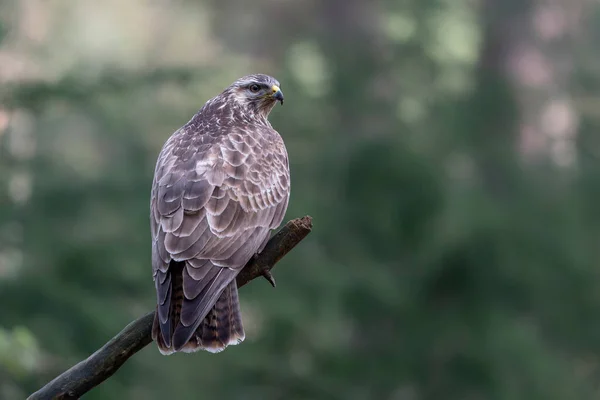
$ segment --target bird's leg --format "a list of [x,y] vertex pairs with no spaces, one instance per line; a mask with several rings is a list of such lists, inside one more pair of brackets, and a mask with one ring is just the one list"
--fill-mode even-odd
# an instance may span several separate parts
[[[274,288],[276,287],[276,283],[274,278],[268,267],[262,267],[262,272],[261,270],[262,275],[272,286]],[[254,259],[257,259],[259,255],[259,253],[254,254]]]

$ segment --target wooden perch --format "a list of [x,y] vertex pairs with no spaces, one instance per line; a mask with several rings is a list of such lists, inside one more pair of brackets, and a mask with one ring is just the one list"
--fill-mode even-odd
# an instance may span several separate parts
[[[151,329],[155,312],[151,312],[132,322],[101,348],[85,360],[80,362],[31,395],[27,400],[72,399],[77,399],[84,394],[111,376],[133,355],[152,342]],[[236,279],[239,288],[257,277],[264,276],[274,285],[270,271],[278,261],[308,235],[312,228],[312,219],[310,215],[290,221],[270,239],[263,252],[248,262]]]

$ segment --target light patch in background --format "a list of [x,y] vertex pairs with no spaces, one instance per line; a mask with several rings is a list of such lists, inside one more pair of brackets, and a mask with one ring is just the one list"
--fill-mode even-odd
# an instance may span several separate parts
[[558,165],[562,167],[567,167],[572,165],[575,163],[577,156],[577,152],[576,148],[575,141],[571,140],[563,140],[559,141],[556,141],[552,144],[551,149],[551,155],[554,162]]
[[475,88],[475,82],[472,78],[471,69],[463,66],[458,66],[450,65],[452,66],[447,66],[441,69],[435,80],[435,83],[438,88],[445,93],[458,95],[463,94]]
[[9,330],[0,327],[0,367],[20,375],[24,375],[35,371],[40,362],[41,355],[37,341],[31,332],[26,328],[21,326],[17,326]]
[[446,94],[463,94],[469,91],[473,85],[472,73],[478,60],[482,38],[481,32],[476,19],[477,12],[463,2],[459,4],[447,4],[439,9],[432,12],[425,21],[431,34],[425,37],[424,48],[427,55],[439,64],[439,72],[436,77],[435,86]]
[[519,85],[530,88],[536,88],[543,89],[551,85],[555,77],[555,72],[552,65],[546,58],[541,50],[532,44],[523,44],[516,48],[509,58],[509,68]]
[[397,111],[397,115],[400,120],[404,122],[409,124],[416,123],[422,121],[426,117],[427,113],[427,109],[425,105],[415,97],[407,97],[401,99],[398,104]]
[[432,33],[432,40],[426,44],[426,52],[435,60],[442,63],[474,64],[478,58],[481,39],[481,34],[479,29],[474,11],[467,8],[459,7],[450,7],[435,12],[428,18],[427,22]]
[[21,223],[14,221],[0,224],[0,281],[10,280],[18,278],[24,264],[24,255],[20,246],[22,244],[24,237],[23,227]]
[[400,13],[391,13],[384,17],[384,30],[388,37],[395,41],[400,43],[407,42],[415,37],[417,30],[417,24],[415,18],[406,14]]
[[559,39],[567,34],[569,27],[568,14],[566,11],[565,7],[560,4],[547,4],[543,5],[539,4],[535,9],[533,19],[533,24],[536,34],[543,40],[547,41]]
[[541,117],[541,126],[544,132],[551,137],[557,139],[565,139],[575,137],[578,126],[578,118],[574,110],[573,104],[569,99],[563,98],[555,98],[557,99],[550,100],[543,109]]
[[559,98],[551,101],[543,108],[541,115],[541,123],[542,131],[551,138],[552,142],[551,149],[551,155],[555,163],[560,166],[566,167],[574,164],[577,159],[576,138],[579,122],[579,118],[570,99],[564,98]]
[[5,145],[5,141],[2,140],[4,135],[8,130],[10,119],[10,115],[8,111],[1,108],[0,109],[0,151],[2,151],[2,149]]
[[21,250],[12,247],[8,247],[1,250],[0,253],[0,280],[4,280],[13,279],[17,277],[20,270],[23,264],[24,256]]
[[8,111],[0,108],[0,137],[2,136],[7,129],[8,128],[10,119]]
[[[36,123],[35,119],[31,113],[22,110],[18,110],[11,113],[11,118],[8,120],[8,114],[6,114],[9,134],[8,137],[8,150],[15,159],[20,160],[27,160],[32,158],[35,154],[37,144],[34,135],[34,131]],[[2,131],[1,127],[0,125],[0,131]],[[1,114],[0,119],[2,119]]]
[[101,175],[104,168],[109,161],[103,151],[103,148],[97,140],[100,136],[93,131],[98,127],[83,116],[75,114],[58,121],[64,129],[58,132],[51,139],[50,150],[56,164],[61,164],[72,170],[78,175],[87,179],[92,179]]
[[[188,7],[185,14],[170,13],[170,2],[136,0],[125,2],[114,0],[107,0],[100,5],[94,1],[79,1],[68,21],[67,27],[64,31],[65,48],[69,52],[68,58],[76,63],[82,56],[93,65],[109,63],[130,68],[143,68],[151,57],[154,63],[159,60],[166,64],[173,58],[180,61],[182,56],[195,61],[212,58],[212,52],[205,38],[209,35],[209,25],[207,17],[200,7]],[[176,23],[172,23],[174,18],[178,18]],[[80,53],[80,57],[73,56]],[[132,25],[137,28],[132,30]]]
[[53,0],[29,0],[20,2],[20,10],[21,18],[19,27],[24,39],[30,42],[31,45],[35,45],[42,44],[49,33],[51,28],[51,18],[52,11],[57,1]]
[[[288,65],[295,79],[299,82],[307,95],[313,97],[321,97],[325,95],[329,92],[329,83],[330,76],[329,69],[320,50],[315,44],[308,42],[301,42],[292,46],[288,53]],[[283,90],[285,93],[285,86]]]
[[246,339],[251,341],[259,339],[264,329],[264,319],[261,315],[260,308],[254,304],[248,301],[241,308],[242,320]]
[[312,355],[307,351],[300,349],[296,349],[290,353],[289,360],[290,368],[293,373],[298,376],[307,376],[311,373],[314,368],[314,363]]
[[27,202],[30,198],[32,193],[32,177],[30,173],[25,171],[21,171],[12,173],[9,179],[8,187],[8,191],[11,199],[14,203],[19,204],[23,204]]
[[18,22],[0,46],[0,81],[14,81],[26,79],[58,80],[76,70],[78,75],[93,77],[103,72],[108,67],[123,69],[146,69],[150,66],[210,65],[220,61],[218,56],[222,50],[216,41],[212,40],[209,13],[201,3],[181,3],[174,8],[172,2],[158,0],[150,2],[143,0],[132,0],[125,2],[110,0],[99,2],[88,0],[79,0],[75,2],[68,0],[21,1],[14,9]]
[[425,397],[418,391],[416,385],[404,384],[396,388],[389,399],[390,400],[419,400]]
[[446,168],[445,169],[448,178],[454,181],[469,182],[473,181],[477,177],[477,172],[475,163],[471,156],[465,153],[457,152],[453,152],[446,157],[445,164]]

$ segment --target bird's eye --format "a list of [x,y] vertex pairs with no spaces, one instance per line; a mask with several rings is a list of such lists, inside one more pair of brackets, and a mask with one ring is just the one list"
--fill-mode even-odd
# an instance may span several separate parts
[[251,92],[256,93],[259,91],[260,91],[260,86],[256,84],[252,84],[249,88]]

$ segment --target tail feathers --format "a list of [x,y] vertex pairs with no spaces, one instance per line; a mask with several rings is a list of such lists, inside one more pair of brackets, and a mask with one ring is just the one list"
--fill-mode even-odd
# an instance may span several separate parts
[[[155,315],[152,332],[152,336],[162,354],[168,355],[178,351],[189,353],[204,350],[214,353],[222,351],[229,345],[235,345],[241,343],[245,338],[240,309],[237,285],[235,279],[227,285],[214,305],[186,343],[179,344],[177,339],[189,335],[185,332],[194,327],[185,327],[180,322],[181,306],[183,298],[183,289],[177,290],[176,285],[173,285],[171,307],[173,313],[167,321],[170,329],[164,329],[159,318],[158,309]],[[163,335],[167,331],[171,336],[166,341]],[[175,279],[173,283],[178,283]]]
[[153,323],[152,336],[153,340],[157,343],[160,351],[164,354],[170,354],[174,352],[171,346],[173,332],[180,318],[184,296],[183,287],[183,277],[182,273],[184,265],[181,263],[172,262],[168,271],[159,274],[156,280],[156,284],[158,296],[158,302]]
[[152,338],[157,345],[161,354],[165,355],[169,355],[175,352],[174,351],[173,348],[166,344],[161,331],[158,315],[158,305],[153,322],[152,331]]
[[242,342],[245,338],[239,303],[237,286],[235,280],[228,285],[206,317],[196,330],[189,341],[181,347],[181,351],[190,353],[200,350],[204,350],[213,353],[217,353],[224,350],[228,345],[236,345]]

